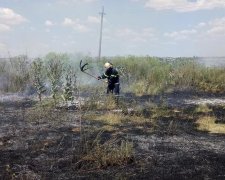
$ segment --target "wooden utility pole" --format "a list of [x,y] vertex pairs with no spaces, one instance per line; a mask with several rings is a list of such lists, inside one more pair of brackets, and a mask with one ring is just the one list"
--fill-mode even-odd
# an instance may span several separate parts
[[100,33],[99,44],[99,50],[98,59],[100,62],[101,58],[101,51],[102,37],[103,21],[103,16],[105,15],[104,10],[104,5],[102,8],[102,12],[99,13],[101,17]]

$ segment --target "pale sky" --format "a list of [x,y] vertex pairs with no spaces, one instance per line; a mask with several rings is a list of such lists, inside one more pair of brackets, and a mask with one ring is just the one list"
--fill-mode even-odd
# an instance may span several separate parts
[[100,17],[99,13],[104,5],[105,13],[103,24],[102,56],[130,55],[153,56],[158,56],[162,57],[169,56],[175,57],[182,56],[225,56],[225,0],[0,0],[0,57],[25,54],[32,57],[41,56],[51,51],[67,53],[82,53],[94,56],[98,56],[100,25]]

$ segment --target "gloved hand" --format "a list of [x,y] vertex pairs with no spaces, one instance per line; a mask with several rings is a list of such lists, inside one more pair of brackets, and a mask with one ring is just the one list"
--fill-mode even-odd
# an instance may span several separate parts
[[102,78],[99,76],[96,78],[99,80]]

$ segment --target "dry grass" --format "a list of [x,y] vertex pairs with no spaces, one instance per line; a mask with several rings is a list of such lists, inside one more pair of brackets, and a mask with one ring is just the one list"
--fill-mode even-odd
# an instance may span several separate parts
[[46,122],[51,123],[49,122],[55,123],[59,123],[59,124],[63,122],[72,121],[75,117],[73,114],[69,113],[68,112],[66,109],[56,109],[51,101],[44,101],[45,104],[37,104],[36,106],[26,109],[26,111],[24,113],[24,120],[28,121],[29,122],[36,122],[40,123],[42,122]]
[[84,118],[88,120],[97,121],[103,122],[104,123],[108,125],[119,125],[127,123],[131,124],[142,125],[147,122],[151,122],[151,119],[143,117],[144,116],[132,115],[124,115],[124,114],[119,112],[117,113],[111,112],[113,111],[109,111],[105,113],[100,115],[94,114],[85,115]]
[[125,118],[126,117],[122,114],[116,114],[109,112],[104,114],[97,116],[99,115],[96,115],[92,116],[92,120],[101,121],[109,125],[118,125],[122,123],[122,122]]
[[215,123],[216,119],[214,116],[202,116],[204,117],[200,117],[197,121],[198,122],[196,122],[198,126],[197,127],[198,130],[203,131],[208,131],[210,133],[218,133],[225,134],[225,124],[217,124]]
[[[104,168],[110,166],[117,166],[125,165],[133,161],[134,156],[134,152],[133,143],[126,140],[119,141],[118,139],[111,139],[102,144],[101,142],[100,144],[100,139],[95,139],[91,144],[89,143],[90,144],[89,149],[87,152],[76,164],[81,169],[92,168],[90,169],[97,168]],[[87,147],[88,145],[88,141],[86,145]]]
[[86,111],[95,110],[111,110],[117,108],[118,104],[117,106],[117,98],[116,100],[115,96],[111,95],[111,94],[107,96],[101,94],[96,92],[96,93],[91,96],[82,106],[82,110]]
[[207,104],[201,104],[203,105],[199,105],[195,110],[195,112],[200,113],[207,113],[212,112],[212,109],[207,106]]

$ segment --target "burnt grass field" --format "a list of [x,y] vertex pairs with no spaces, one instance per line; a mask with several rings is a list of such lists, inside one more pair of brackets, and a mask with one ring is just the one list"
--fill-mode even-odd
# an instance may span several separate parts
[[[211,95],[191,94],[188,92],[179,92],[160,96],[152,96],[138,97],[131,95],[124,95],[124,98],[120,98],[118,107],[107,109],[89,109],[85,107],[67,109],[65,108],[59,108],[39,107],[38,102],[32,98],[26,97],[19,97],[12,95],[1,95],[2,99],[0,103],[0,179],[25,179],[29,180],[36,179],[152,179],[225,179],[225,144],[224,140],[225,136],[222,132],[209,132],[209,130],[199,130],[197,120],[201,117],[216,117],[216,125],[223,127],[225,112],[223,104],[209,104],[206,109],[202,108],[197,104],[185,104],[185,99],[202,98],[210,99]],[[123,118],[119,123],[109,123],[98,116],[105,117],[107,115],[118,121],[118,116]],[[223,99],[223,95],[215,98]]]

